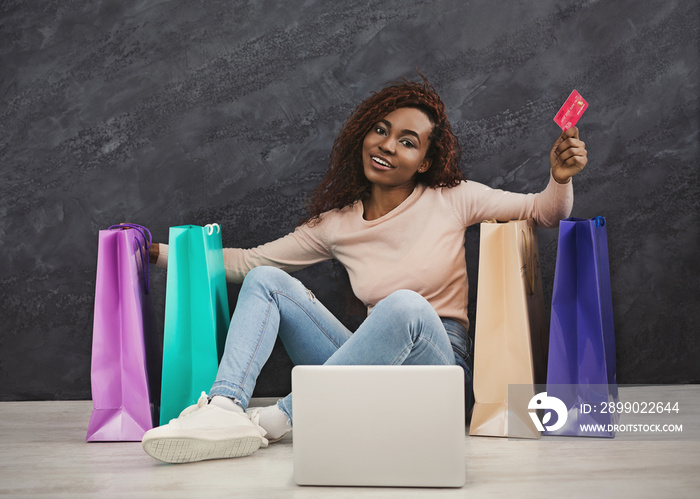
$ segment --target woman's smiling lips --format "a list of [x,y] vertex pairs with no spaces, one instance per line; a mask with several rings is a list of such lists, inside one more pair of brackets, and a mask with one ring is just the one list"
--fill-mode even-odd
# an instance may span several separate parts
[[389,161],[379,156],[371,156],[370,158],[372,161],[373,166],[377,169],[382,170],[390,170],[394,168]]

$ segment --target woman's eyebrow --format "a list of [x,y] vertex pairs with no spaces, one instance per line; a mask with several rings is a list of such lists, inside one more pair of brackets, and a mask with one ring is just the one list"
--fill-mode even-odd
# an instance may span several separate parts
[[[414,136],[417,139],[420,144],[421,142],[420,137],[418,133],[412,130],[408,129],[405,129],[400,133]],[[381,119],[380,122],[384,124],[390,129],[392,128],[392,123],[385,119]]]

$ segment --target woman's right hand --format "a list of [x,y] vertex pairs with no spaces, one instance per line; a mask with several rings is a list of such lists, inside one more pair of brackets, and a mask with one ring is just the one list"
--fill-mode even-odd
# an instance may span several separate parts
[[560,184],[564,184],[569,182],[571,177],[579,173],[587,165],[587,150],[584,142],[579,139],[579,130],[575,126],[565,131],[563,131],[552,147],[550,154],[551,173],[553,178]]
[[158,260],[159,254],[159,244],[157,243],[152,243],[149,249],[149,263],[154,264],[156,264]]

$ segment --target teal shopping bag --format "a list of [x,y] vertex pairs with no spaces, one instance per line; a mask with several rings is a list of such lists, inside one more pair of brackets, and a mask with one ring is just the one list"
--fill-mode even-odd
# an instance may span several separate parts
[[222,246],[222,240],[218,223],[203,227],[190,225],[170,227],[165,310],[160,425],[178,416],[181,411],[188,406],[196,403],[202,391],[208,391],[215,380],[230,321]]

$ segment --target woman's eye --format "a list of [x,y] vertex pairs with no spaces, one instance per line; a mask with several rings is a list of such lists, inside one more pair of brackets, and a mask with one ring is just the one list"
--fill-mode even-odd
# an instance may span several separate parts
[[386,133],[384,129],[380,126],[378,126],[375,128],[375,132],[379,134],[384,135]]
[[414,148],[416,146],[409,140],[404,140],[400,142],[405,146],[410,148]]

